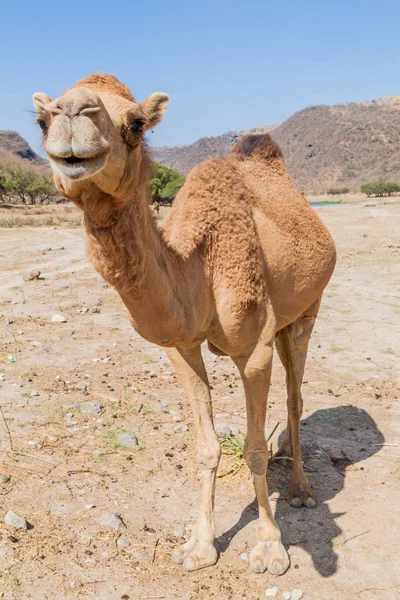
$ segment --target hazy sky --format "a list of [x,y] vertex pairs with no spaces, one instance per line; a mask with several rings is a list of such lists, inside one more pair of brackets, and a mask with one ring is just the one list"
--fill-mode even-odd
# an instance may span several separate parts
[[204,0],[197,2],[186,0],[152,1],[116,0],[76,1],[21,0],[2,3],[0,37],[0,129],[18,130],[38,152],[40,136],[30,112],[32,92],[44,91],[54,98],[79,78],[97,71],[113,73],[131,88],[138,101],[156,90],[170,94],[170,105],[164,120],[149,137],[152,145],[173,145],[193,142],[200,137],[281,122],[305,106],[368,100],[400,93],[400,0]]

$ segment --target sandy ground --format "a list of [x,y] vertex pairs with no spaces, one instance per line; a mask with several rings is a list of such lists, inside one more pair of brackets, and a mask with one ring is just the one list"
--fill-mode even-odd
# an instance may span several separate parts
[[[392,599],[400,597],[399,549],[400,475],[399,416],[400,400],[400,203],[335,207],[317,208],[338,243],[338,267],[326,293],[312,340],[303,389],[305,404],[302,426],[305,467],[319,503],[314,510],[290,508],[285,499],[290,471],[272,461],[268,475],[271,499],[291,560],[291,569],[281,578],[253,574],[241,556],[254,546],[257,513],[251,480],[246,466],[218,480],[216,504],[218,562],[214,567],[188,575],[170,561],[171,551],[189,535],[199,502],[193,423],[184,395],[162,350],[140,339],[130,327],[125,310],[114,291],[103,283],[85,259],[81,229],[46,227],[0,229],[0,374],[0,403],[4,417],[0,413],[0,475],[11,476],[10,482],[0,483],[0,590],[4,599],[57,599],[94,598],[98,600],[163,598],[169,599],[264,599],[266,589],[277,585],[280,600],[284,591],[302,588],[305,600]],[[235,431],[245,432],[243,390],[231,361],[205,353],[213,390],[215,421],[230,424]],[[276,358],[269,402],[267,435],[280,423],[271,441],[274,450],[286,419],[284,371]],[[127,529],[117,532],[100,525],[96,519],[108,510],[120,513]],[[3,514],[11,508],[32,524],[27,532],[3,524]],[[128,448],[117,440],[122,432],[135,432],[140,445]],[[101,404],[100,414],[85,413],[73,405],[85,402]],[[38,267],[44,279],[23,282],[22,273]],[[236,458],[224,455],[220,472],[231,470]],[[179,410],[183,421],[174,422],[168,410]],[[54,313],[66,316],[66,323],[52,323]],[[130,543],[124,549],[116,544],[121,537]],[[159,410],[161,402],[169,402],[166,412]],[[75,388],[84,381],[88,390]]]

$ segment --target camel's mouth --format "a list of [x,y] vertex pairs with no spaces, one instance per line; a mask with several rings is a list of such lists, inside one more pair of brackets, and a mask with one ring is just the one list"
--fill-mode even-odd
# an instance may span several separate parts
[[55,171],[59,173],[64,178],[72,180],[81,180],[91,177],[101,171],[104,167],[107,160],[108,152],[106,152],[96,156],[87,158],[82,158],[74,155],[64,158],[50,156],[50,162]]

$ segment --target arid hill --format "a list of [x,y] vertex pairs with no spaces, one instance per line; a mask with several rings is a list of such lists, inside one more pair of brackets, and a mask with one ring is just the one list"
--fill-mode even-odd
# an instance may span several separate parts
[[8,131],[0,130],[0,167],[6,164],[18,162],[36,168],[42,169],[48,165],[47,161],[33,151],[27,141],[14,131]]
[[400,183],[400,96],[392,97],[358,104],[354,103],[345,105],[308,107],[296,113],[280,126],[263,127],[249,132],[231,133],[211,138],[203,138],[189,146],[154,148],[154,155],[157,160],[186,174],[195,165],[207,159],[228,154],[238,138],[246,133],[269,131],[281,146],[290,172],[300,190],[308,194],[326,193],[330,187],[345,186],[356,192],[361,183],[369,182],[380,178]]
[[246,131],[232,131],[216,137],[205,137],[198,140],[192,144],[183,146],[161,147],[153,149],[153,157],[163,164],[175,169],[186,175],[193,167],[202,162],[211,158],[221,157],[227,155],[241,136],[247,133],[263,133],[272,132],[278,125],[272,125]]

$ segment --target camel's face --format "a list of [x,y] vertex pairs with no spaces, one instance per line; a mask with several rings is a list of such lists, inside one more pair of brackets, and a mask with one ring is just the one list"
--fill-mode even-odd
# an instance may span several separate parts
[[44,146],[54,172],[56,184],[60,178],[62,187],[71,189],[72,183],[92,179],[105,191],[112,192],[116,190],[123,178],[130,177],[136,172],[135,164],[140,163],[143,135],[146,130],[155,126],[162,118],[168,102],[168,95],[159,93],[153,94],[139,105],[118,95],[81,87],[73,87],[54,101],[42,93],[34,94],[33,98],[37,116],[37,121],[43,132]]

